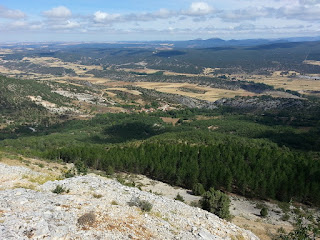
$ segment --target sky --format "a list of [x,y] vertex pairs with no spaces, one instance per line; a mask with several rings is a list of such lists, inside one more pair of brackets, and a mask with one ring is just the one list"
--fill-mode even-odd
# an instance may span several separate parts
[[291,37],[320,36],[320,0],[205,0],[201,1],[181,0],[103,0],[0,0],[0,42],[49,42],[53,41],[86,42],[135,41],[168,40],[181,40],[217,38],[228,39],[282,38]]

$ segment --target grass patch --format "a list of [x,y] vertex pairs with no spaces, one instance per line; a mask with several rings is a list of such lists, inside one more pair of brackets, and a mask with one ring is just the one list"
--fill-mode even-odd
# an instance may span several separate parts
[[67,189],[60,185],[57,185],[55,189],[52,190],[52,192],[57,194],[68,193],[70,192],[70,189]]
[[113,200],[111,203],[111,205],[119,205],[117,201]]
[[103,195],[99,194],[95,194],[94,192],[93,196],[94,198],[98,198],[98,199],[103,197]]
[[57,178],[56,176],[46,175],[41,175],[39,176],[27,176],[27,178],[30,182],[39,184],[40,185],[41,185],[49,181],[53,181],[58,179]]

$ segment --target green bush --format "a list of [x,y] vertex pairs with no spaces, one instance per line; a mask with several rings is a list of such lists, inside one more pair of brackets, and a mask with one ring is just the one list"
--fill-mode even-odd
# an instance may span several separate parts
[[57,185],[55,189],[51,191],[54,193],[59,194],[65,193],[69,193],[70,190],[63,187],[64,186],[58,185]]
[[139,204],[140,209],[145,212],[147,212],[151,211],[152,207],[152,204],[150,202],[143,200],[141,200]]
[[199,196],[200,196],[205,193],[205,190],[202,184],[201,183],[198,183],[194,184],[192,191],[194,195]]
[[66,178],[70,178],[75,176],[76,175],[75,170],[76,169],[69,169],[66,173],[65,171],[64,177]]
[[263,207],[260,212],[260,214],[262,217],[266,217],[268,214],[268,209],[265,207]]
[[281,218],[282,221],[288,221],[290,218],[289,214],[287,213],[285,213]]
[[85,175],[87,174],[88,170],[87,166],[83,163],[85,162],[80,161],[76,161],[75,164],[75,168],[77,169],[78,173],[78,174]]
[[183,196],[182,196],[178,193],[175,198],[175,200],[177,200],[183,202],[184,202],[184,200]]
[[130,206],[134,206],[139,207],[142,211],[147,212],[151,211],[152,207],[153,207],[151,203],[145,200],[140,200],[139,198],[135,197],[133,197],[128,204]]
[[222,218],[229,220],[231,217],[229,209],[230,205],[230,200],[228,196],[220,191],[216,190],[213,189],[215,188],[211,188],[205,193],[204,193],[202,198],[200,201],[201,206],[203,209],[208,211]]
[[114,168],[111,166],[109,164],[106,170],[106,174],[109,175],[113,175],[114,173]]
[[294,229],[290,232],[288,234],[282,233],[278,236],[275,237],[274,240],[312,240],[319,239],[320,235],[319,221],[318,220],[316,224],[312,223],[307,224],[303,222],[301,218],[300,218],[296,220],[296,221]]

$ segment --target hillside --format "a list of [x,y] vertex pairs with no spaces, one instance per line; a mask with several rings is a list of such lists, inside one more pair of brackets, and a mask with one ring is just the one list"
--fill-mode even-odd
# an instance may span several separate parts
[[[31,238],[32,239],[107,239],[247,239],[254,240],[258,238],[251,233],[223,220],[212,214],[197,208],[191,207],[181,202],[173,200],[142,191],[136,188],[124,186],[117,181],[92,174],[85,176],[74,177],[62,180],[48,181],[43,184],[39,180],[45,176],[41,167],[38,171],[21,166],[9,166],[0,162],[1,183],[0,200],[0,238],[10,240]],[[19,188],[10,189],[10,183],[21,184],[26,178],[33,179],[33,189]],[[139,200],[146,201],[152,204],[151,211],[142,211],[138,206],[133,206]],[[58,194],[52,192],[58,186],[68,189],[68,193]]]
[[[290,232],[295,226],[295,219],[304,219],[303,223],[319,229],[320,183],[320,109],[319,66],[320,42],[267,42],[263,40],[252,43],[225,41],[213,39],[207,41],[195,40],[192,44],[210,44],[219,41],[221,45],[208,48],[156,48],[160,42],[133,46],[129,43],[117,44],[89,43],[66,45],[58,44],[23,46],[17,45],[7,46],[0,57],[0,106],[0,155],[6,156],[0,165],[1,198],[7,201],[0,203],[0,233],[10,239],[52,237],[78,238],[80,233],[86,239],[98,238],[124,239],[128,238],[193,239],[205,238],[250,239],[250,234],[204,211],[173,200],[179,196],[188,204],[209,210],[252,232],[264,240],[269,240],[283,232]],[[218,210],[197,201],[207,194],[224,203]],[[153,205],[151,212],[144,212],[136,206],[147,207],[140,204],[143,199]],[[82,174],[92,173],[86,176],[76,176],[75,171]],[[262,218],[262,209],[270,211]],[[18,222],[19,216],[23,216],[26,221]]]

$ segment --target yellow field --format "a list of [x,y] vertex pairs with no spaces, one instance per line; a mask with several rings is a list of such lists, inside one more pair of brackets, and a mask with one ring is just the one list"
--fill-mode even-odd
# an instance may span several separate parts
[[4,74],[8,75],[6,74],[11,75],[19,74],[24,73],[18,70],[11,70],[7,68],[0,65],[0,73]]
[[172,123],[170,124],[175,125],[179,120],[179,118],[175,118],[165,117],[161,117],[162,120],[166,123]]
[[[160,83],[142,82],[138,82],[136,83],[132,83],[137,86],[148,89],[153,89],[157,91],[166,93],[177,94],[184,96],[186,96],[203,100],[211,101],[215,101],[221,98],[231,98],[237,96],[254,96],[255,94],[249,92],[244,90],[237,90],[237,91],[221,89],[201,86],[195,85],[197,84],[181,83]],[[185,92],[178,89],[182,87],[183,88],[188,88],[200,90],[205,91],[204,95],[200,93],[186,92]]]
[[135,95],[139,96],[137,95],[141,95],[141,92],[140,92],[136,90],[131,90],[126,88],[122,88],[118,87],[119,88],[110,88],[106,89],[110,91],[111,90],[116,90],[125,92]]
[[256,82],[263,83],[274,86],[276,88],[283,88],[287,90],[293,90],[295,91],[307,93],[309,91],[319,91],[320,89],[320,81],[318,80],[306,79],[295,77],[297,78],[290,78],[283,76],[283,77],[275,75],[265,77],[267,76],[254,75],[254,76],[247,78],[247,80]]
[[64,62],[57,58],[49,57],[39,57],[31,58],[25,57],[21,60],[30,62],[44,66],[53,67],[62,67],[74,70],[76,74],[80,75],[84,75],[86,72],[86,71],[95,69],[99,70],[103,70],[101,66],[89,66],[78,64],[68,62]]
[[0,54],[11,54],[12,52],[12,50],[10,49],[4,49],[0,48]]
[[316,65],[320,66],[320,61],[309,60],[305,60],[304,62],[303,60],[303,63],[312,65]]

